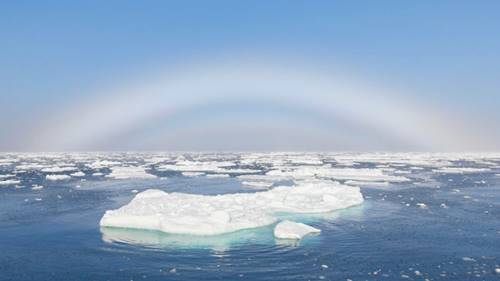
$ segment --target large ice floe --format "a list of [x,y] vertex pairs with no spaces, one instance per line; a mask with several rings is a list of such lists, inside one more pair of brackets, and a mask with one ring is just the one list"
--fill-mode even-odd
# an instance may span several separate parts
[[344,185],[331,181],[300,181],[294,186],[280,186],[262,192],[229,194],[213,196],[181,193],[168,193],[160,190],[150,189],[140,193],[128,204],[116,210],[107,210],[99,224],[105,227],[116,227],[155,230],[175,234],[208,235],[216,235],[246,229],[260,227],[272,224],[278,221],[276,213],[317,213],[328,212],[357,205],[363,203],[363,198],[359,188]]

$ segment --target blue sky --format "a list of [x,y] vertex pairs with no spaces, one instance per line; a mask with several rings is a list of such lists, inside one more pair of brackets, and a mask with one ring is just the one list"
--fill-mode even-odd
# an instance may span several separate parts
[[[329,1],[66,1],[8,1],[0,5],[0,89],[1,117],[0,150],[33,150],[32,143],[18,140],[32,137],[33,126],[41,128],[37,123],[42,118],[102,93],[101,89],[132,82],[160,69],[176,73],[176,69],[197,61],[207,61],[213,64],[222,61],[238,62],[239,58],[262,60],[273,58],[287,62],[294,61],[340,69],[364,81],[368,81],[397,92],[404,99],[416,99],[420,102],[472,121],[472,128],[481,123],[486,138],[496,141],[500,113],[498,109],[500,105],[500,22],[499,1]],[[189,147],[164,146],[150,147],[157,149],[212,149],[195,142]],[[85,144],[71,149],[121,149],[111,145],[95,146]],[[337,148],[304,142],[296,148],[331,149]],[[58,145],[48,143],[38,149],[58,150]],[[492,149],[480,144],[476,149]],[[352,149],[372,149],[362,145]],[[266,149],[265,143],[254,149]],[[123,148],[151,148],[145,146]],[[225,133],[230,134],[229,126]]]

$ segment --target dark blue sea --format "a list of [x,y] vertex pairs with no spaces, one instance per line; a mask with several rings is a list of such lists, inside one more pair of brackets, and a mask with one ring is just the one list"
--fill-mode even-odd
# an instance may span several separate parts
[[[100,154],[0,154],[0,207],[0,280],[233,280],[500,280],[500,159],[498,155],[428,156],[415,160],[413,155],[398,162],[398,155],[379,157],[356,156],[350,161],[336,161],[336,155],[316,154],[308,158],[319,159],[319,163],[285,161],[298,155],[280,155],[280,167],[327,165],[360,169],[383,169],[386,174],[405,176],[409,181],[360,185],[365,202],[361,205],[325,214],[290,216],[293,220],[303,222],[323,230],[319,235],[307,236],[300,241],[278,240],[273,237],[273,225],[216,236],[175,235],[152,231],[99,227],[99,221],[106,210],[118,208],[128,203],[136,193],[149,188],[180,192],[211,195],[241,192],[257,192],[256,188],[243,185],[237,172],[222,179],[204,175],[188,176],[178,171],[158,168],[164,163],[172,165],[180,161],[232,161],[236,170],[252,169],[263,175],[277,165],[275,160],[242,160],[241,154],[199,156],[170,154]],[[119,179],[107,177],[116,165],[140,166],[156,178],[135,177]],[[84,174],[59,180],[49,180],[46,175],[70,175],[78,171]],[[442,166],[457,168],[448,173]],[[280,184],[294,184],[292,180],[283,180]],[[255,155],[252,159],[266,156]],[[95,164],[98,159],[105,162]]]

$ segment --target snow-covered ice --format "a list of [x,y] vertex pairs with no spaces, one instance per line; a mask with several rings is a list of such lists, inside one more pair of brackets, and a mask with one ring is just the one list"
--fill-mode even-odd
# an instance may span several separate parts
[[380,187],[380,186],[384,187],[390,185],[390,183],[385,181],[366,181],[352,180],[348,180],[344,182],[346,183],[344,184],[355,186],[376,186]]
[[46,179],[49,180],[53,181],[66,180],[71,178],[71,176],[67,175],[62,175],[52,174],[48,174],[50,175],[46,175]]
[[292,178],[296,179],[316,177],[323,178],[332,178],[338,180],[352,180],[370,182],[377,182],[381,181],[394,182],[405,182],[409,181],[406,177],[387,174],[384,169],[372,168],[373,169],[365,168],[335,168],[328,165],[319,167],[301,166],[297,168],[292,168],[284,170],[274,170],[270,171],[265,175],[276,176],[280,176],[286,178]]
[[306,181],[297,183],[294,187],[282,186],[261,192],[228,194],[214,196],[179,193],[170,193],[152,189],[137,194],[130,203],[116,210],[107,210],[100,222],[101,226],[145,229],[162,231],[168,233],[203,235],[214,235],[269,225],[279,220],[273,215],[278,212],[293,213],[319,213],[332,211],[358,205],[364,201],[359,188],[342,185],[331,181]]
[[[117,179],[153,179],[157,177],[155,176],[147,173],[143,167],[129,166],[123,166],[121,167],[114,167],[112,168],[112,172],[108,175],[106,177]],[[94,175],[96,174],[95,172]]]
[[30,188],[33,190],[40,190],[44,188],[44,186],[40,185],[34,185]]
[[71,177],[84,177],[85,175],[86,174],[80,171],[76,172],[75,172],[69,175],[73,176]]
[[20,182],[19,180],[15,180],[9,179],[7,180],[2,180],[0,181],[0,185],[12,185],[19,184]]

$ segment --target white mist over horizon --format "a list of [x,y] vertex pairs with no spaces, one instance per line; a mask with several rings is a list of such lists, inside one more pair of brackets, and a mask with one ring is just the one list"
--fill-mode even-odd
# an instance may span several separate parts
[[498,149],[496,132],[489,132],[466,116],[457,116],[405,93],[393,92],[347,72],[340,66],[334,67],[291,60],[245,58],[198,62],[180,67],[169,66],[132,81],[124,81],[111,88],[99,90],[41,117],[30,124],[30,130],[23,138],[21,150],[50,151],[128,150],[158,150],[275,151],[280,150],[323,151],[348,150],[371,151],[377,150],[420,151],[470,151]]

